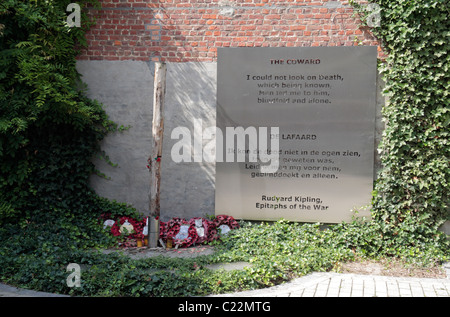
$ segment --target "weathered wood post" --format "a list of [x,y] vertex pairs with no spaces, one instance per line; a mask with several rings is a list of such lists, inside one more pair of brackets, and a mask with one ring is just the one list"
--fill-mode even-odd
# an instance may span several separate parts
[[166,64],[163,62],[155,62],[154,88],[153,105],[152,138],[153,136],[152,153],[149,162],[151,177],[149,199],[149,209],[150,215],[148,224],[149,242],[149,246],[153,248],[157,247],[159,238],[160,212],[160,194],[161,172],[161,165],[164,123],[164,102],[165,92]]

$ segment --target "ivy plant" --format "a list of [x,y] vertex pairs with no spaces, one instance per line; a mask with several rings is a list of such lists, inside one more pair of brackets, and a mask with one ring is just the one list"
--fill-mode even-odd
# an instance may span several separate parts
[[[450,153],[449,135],[450,103],[449,45],[450,27],[448,2],[443,0],[394,1],[384,0],[371,1],[379,6],[380,23],[370,30],[378,38],[387,57],[381,64],[381,70],[386,84],[384,92],[387,97],[387,103],[382,111],[386,124],[380,149],[383,168],[376,183],[373,204],[373,216],[380,226],[383,233],[390,241],[413,246],[421,243],[425,239],[433,239],[439,226],[449,219],[449,207],[450,177],[449,161]],[[361,16],[363,23],[367,23],[371,13],[363,6],[353,2]]]
[[[135,214],[135,210],[128,206],[109,201],[98,196],[89,185],[89,179],[95,169],[91,159],[101,151],[99,143],[107,134],[117,129],[117,125],[109,120],[100,103],[87,97],[76,66],[76,57],[82,47],[86,45],[85,32],[93,22],[86,15],[86,10],[81,10],[81,27],[70,27],[67,22],[70,12],[66,11],[71,0],[5,0],[0,3],[0,222],[2,229],[17,233],[11,226],[20,226],[24,231],[37,236],[35,241],[34,250],[39,253],[43,247],[40,242],[54,243],[57,248],[92,245],[96,239],[105,240],[97,219],[101,213]],[[98,1],[77,1],[81,7],[88,5],[99,6]],[[40,233],[37,227],[45,232]]]

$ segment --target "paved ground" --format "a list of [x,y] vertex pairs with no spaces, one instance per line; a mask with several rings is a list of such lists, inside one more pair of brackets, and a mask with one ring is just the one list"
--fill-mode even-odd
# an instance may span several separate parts
[[0,297],[67,297],[67,296],[55,294],[40,292],[30,290],[22,289],[3,284],[0,284]]
[[[418,278],[391,277],[370,275],[363,275],[332,273],[314,273],[291,281],[291,282],[265,289],[212,296],[213,297],[450,297],[450,275],[447,271],[448,277],[444,279]],[[59,297],[63,295],[50,294],[21,289],[2,284],[0,284],[0,297]]]
[[450,297],[450,278],[444,279],[416,278],[392,277],[368,275],[363,275],[332,273],[314,273],[304,277],[296,279],[288,283],[265,289],[228,294],[219,296],[240,297]]

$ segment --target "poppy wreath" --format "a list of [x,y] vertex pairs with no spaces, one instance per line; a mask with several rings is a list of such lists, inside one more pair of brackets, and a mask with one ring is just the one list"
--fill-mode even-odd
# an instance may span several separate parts
[[[216,227],[215,226],[213,222],[201,217],[197,217],[190,219],[189,223],[191,227],[192,227],[196,230],[197,234],[197,239],[194,243],[202,244],[200,243],[208,242],[213,240],[217,233]],[[198,234],[196,223],[199,220],[203,221],[202,222],[202,226],[204,230],[203,237]]]
[[165,241],[167,240],[167,223],[165,222],[160,221],[159,228],[159,238]]
[[[198,237],[197,231],[194,226],[190,225],[189,221],[181,218],[176,217],[169,220],[166,224],[165,232],[164,234],[166,242],[168,238],[172,238],[175,244],[181,247],[189,247],[197,241]],[[181,225],[185,225],[189,226],[188,232],[188,236],[184,239],[177,239],[176,237],[180,230]]]
[[[239,224],[232,216],[222,215],[218,215],[213,221],[214,224],[218,231],[221,225],[226,225],[231,229],[235,229],[239,228]],[[218,234],[217,233],[214,237],[219,238]]]
[[141,236],[143,231],[143,229],[146,224],[146,223],[145,219],[139,221],[133,218],[127,216],[123,216],[119,218],[118,218],[114,224],[111,228],[111,233],[115,236],[119,236],[121,235],[120,230],[120,226],[124,224],[127,221],[133,226],[134,232],[128,235],[127,238],[133,239]]
[[109,212],[105,213],[103,213],[98,217],[99,221],[103,222],[102,223],[107,220],[110,219],[112,219],[111,213]]

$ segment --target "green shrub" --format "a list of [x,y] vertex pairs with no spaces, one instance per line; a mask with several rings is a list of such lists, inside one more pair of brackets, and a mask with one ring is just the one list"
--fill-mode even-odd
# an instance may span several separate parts
[[[84,33],[92,22],[82,11],[82,27],[68,28],[66,7],[72,1],[62,0],[39,1],[17,0],[5,0],[0,3],[0,233],[2,244],[0,250],[5,266],[0,277],[27,284],[38,274],[24,274],[28,266],[33,271],[39,272],[38,266],[47,263],[43,268],[50,268],[54,258],[58,258],[60,252],[110,244],[113,240],[103,232],[99,218],[102,213],[120,213],[125,215],[136,213],[131,207],[98,197],[89,185],[89,177],[96,171],[91,159],[100,151],[99,143],[108,133],[116,130],[116,124],[110,121],[99,103],[86,97],[76,67],[76,56],[85,42]],[[77,1],[82,7],[89,1]],[[29,285],[42,288],[33,282]]]
[[[448,166],[450,154],[449,137],[450,86],[449,57],[448,53],[450,48],[448,40],[450,25],[448,17],[448,2],[443,0],[397,1],[377,0],[371,1],[379,6],[381,18],[380,24],[370,30],[380,41],[388,57],[382,65],[382,71],[386,85],[384,93],[388,96],[388,101],[382,112],[386,123],[381,146],[383,167],[376,183],[375,194],[373,202],[373,215],[384,235],[389,237],[393,244],[414,246],[423,239],[428,239],[434,236],[439,226],[449,219],[450,170]],[[356,4],[364,23],[372,12],[363,10],[364,7]]]

